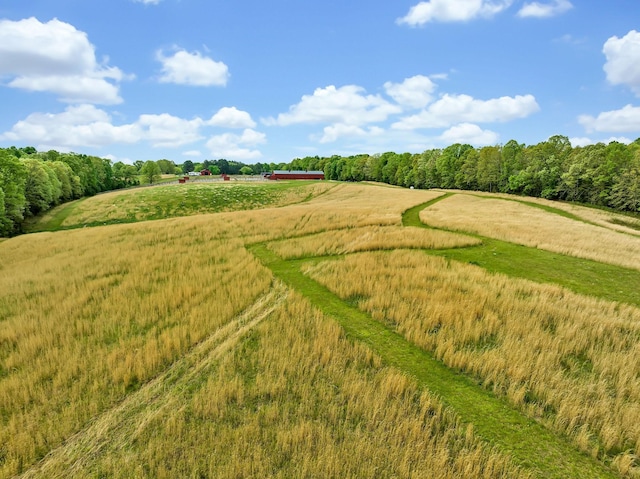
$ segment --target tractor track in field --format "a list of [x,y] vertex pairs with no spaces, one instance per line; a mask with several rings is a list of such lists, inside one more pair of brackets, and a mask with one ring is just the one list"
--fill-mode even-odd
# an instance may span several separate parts
[[281,282],[274,282],[270,290],[259,298],[247,310],[196,345],[186,354],[177,360],[157,376],[143,385],[139,390],[126,396],[124,400],[92,419],[86,427],[69,438],[61,445],[54,449],[38,463],[16,477],[29,478],[81,477],[96,457],[108,450],[122,448],[136,439],[149,423],[170,408],[181,409],[190,384],[201,382],[203,374],[250,331],[276,309],[287,297],[287,289]]

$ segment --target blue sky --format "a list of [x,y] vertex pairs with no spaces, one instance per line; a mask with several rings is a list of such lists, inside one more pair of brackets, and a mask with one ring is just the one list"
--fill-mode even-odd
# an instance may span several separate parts
[[574,146],[613,140],[628,142],[640,137],[640,2],[636,0],[426,0],[268,0],[0,0],[0,146],[34,146],[40,150],[74,151],[127,162],[165,158],[180,162],[223,158],[245,162],[285,162],[308,155],[320,155],[420,151],[461,142],[478,146],[503,144],[512,139],[531,145],[557,134],[569,136]]

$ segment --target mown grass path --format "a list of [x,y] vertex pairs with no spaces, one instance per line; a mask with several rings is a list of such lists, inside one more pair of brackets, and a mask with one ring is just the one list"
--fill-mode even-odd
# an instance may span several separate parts
[[428,352],[409,342],[400,335],[355,307],[351,306],[324,287],[303,274],[300,270],[302,263],[309,260],[284,261],[274,254],[263,243],[249,247],[254,255],[282,281],[305,296],[313,305],[339,322],[349,338],[364,342],[381,357],[386,364],[393,366],[416,378],[420,385],[440,396],[443,403],[453,409],[465,423],[471,423],[477,435],[512,457],[515,462],[541,478],[614,478],[618,476],[594,459],[579,452],[565,440],[546,429],[535,421],[524,416],[507,403],[475,383],[469,378],[448,368]]
[[86,200],[88,197],[87,197],[65,203],[49,211],[42,217],[37,218],[25,223],[24,228],[26,233],[32,233],[48,231],[56,231],[62,228],[62,224],[67,217],[78,207],[81,202]]
[[[518,277],[541,283],[551,283],[565,287],[577,293],[630,304],[640,307],[640,271],[559,254],[539,249],[498,240],[470,233],[464,233],[482,240],[482,244],[478,246],[443,250],[430,250],[426,253],[477,265],[491,272],[505,274],[512,277]],[[431,227],[422,223],[419,216],[420,211],[454,194],[448,193],[426,203],[420,204],[405,211],[402,221],[404,226]]]

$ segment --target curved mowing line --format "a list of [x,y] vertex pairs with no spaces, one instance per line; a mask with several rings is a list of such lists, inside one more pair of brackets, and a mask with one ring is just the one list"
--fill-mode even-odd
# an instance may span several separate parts
[[[622,267],[547,251],[462,231],[454,231],[482,240],[482,245],[442,250],[425,250],[427,254],[434,255],[466,263],[474,264],[494,273],[501,273],[513,277],[518,277],[540,283],[556,284],[583,295],[598,297],[611,301],[622,302],[640,307],[640,271]],[[454,194],[449,193],[409,209],[403,213],[402,222],[403,226],[413,226],[445,231],[451,231],[444,228],[438,228],[423,224],[419,217],[420,211]]]
[[469,378],[448,368],[426,351],[413,344],[357,308],[348,304],[326,288],[303,274],[300,270],[302,263],[309,260],[284,261],[268,249],[264,243],[250,246],[250,251],[282,281],[305,296],[315,307],[337,320],[346,332],[347,336],[365,343],[380,356],[386,364],[393,366],[416,378],[420,385],[440,396],[442,402],[453,409],[463,421],[472,424],[477,435],[509,455],[515,463],[529,470],[539,477],[564,479],[571,478],[614,478],[618,476],[594,459],[579,452],[567,442],[531,419],[527,418],[507,403],[475,383]]
[[[422,210],[428,207],[449,197],[454,195],[454,193],[449,192],[442,195],[427,202],[420,204],[408,209],[403,213],[402,218],[402,226],[427,227],[420,219],[419,215]],[[474,237],[477,235],[469,235]]]

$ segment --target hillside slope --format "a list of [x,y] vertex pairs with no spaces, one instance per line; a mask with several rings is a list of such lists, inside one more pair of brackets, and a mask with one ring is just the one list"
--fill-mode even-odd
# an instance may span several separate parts
[[[138,222],[26,235],[0,242],[0,477],[485,477],[635,477],[640,436],[640,308],[633,295],[640,289],[640,273],[628,257],[640,244],[640,238],[628,233],[629,247],[618,254],[626,268],[590,260],[595,277],[617,271],[621,280],[599,284],[573,277],[576,252],[501,246],[476,229],[432,213],[454,199],[443,192],[399,189],[373,185],[329,183],[281,203],[256,209],[221,212]],[[526,272],[518,270],[519,256],[534,250],[541,265],[552,260],[558,271],[549,287],[545,267],[526,262]],[[425,221],[440,230],[403,226],[403,214],[416,206]],[[483,253],[490,243],[496,256],[509,255],[514,281]],[[624,233],[604,228],[603,236],[580,238],[593,250]],[[95,207],[91,224],[109,223],[110,210]],[[517,208],[506,215],[499,207],[492,217],[516,222]],[[437,376],[428,380],[424,361],[433,361]],[[487,268],[456,262],[456,252]],[[535,210],[554,225],[555,212]],[[505,246],[520,239],[501,234]],[[574,235],[573,222],[562,233]],[[491,217],[491,210],[472,213]]]

